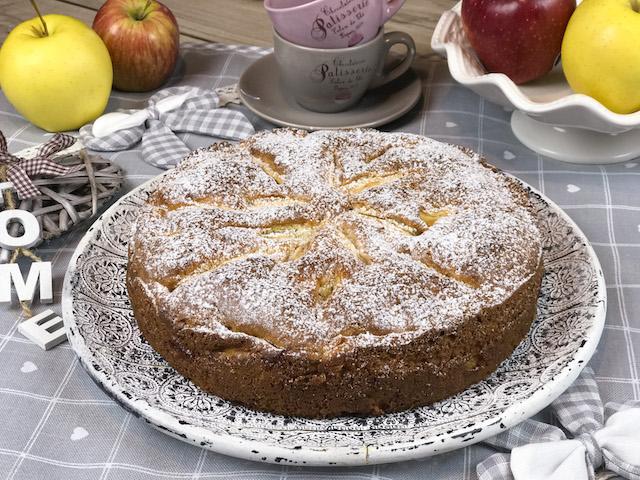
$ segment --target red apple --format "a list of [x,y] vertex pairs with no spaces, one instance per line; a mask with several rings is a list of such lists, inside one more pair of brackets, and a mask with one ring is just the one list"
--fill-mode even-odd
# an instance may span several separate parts
[[480,60],[489,72],[504,73],[516,83],[521,84],[539,78],[551,70],[560,52],[563,36],[568,22],[576,6],[575,0],[462,0],[462,23],[467,37]]
[[106,45],[112,60],[114,73],[113,82],[115,88],[122,90],[139,92],[152,90],[163,84],[173,71],[177,60],[179,48],[179,31],[175,17],[166,6],[155,0],[107,0],[98,11],[93,22],[93,28],[103,40]]

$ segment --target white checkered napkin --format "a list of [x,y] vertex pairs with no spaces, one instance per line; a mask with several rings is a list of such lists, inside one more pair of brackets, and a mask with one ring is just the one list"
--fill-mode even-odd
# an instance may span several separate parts
[[494,454],[477,466],[478,480],[594,480],[596,469],[605,466],[607,479],[617,476],[631,480],[640,480],[640,402],[636,401],[623,404],[607,404],[607,421],[593,372],[590,368],[586,368],[571,387],[550,405],[559,422],[572,438],[568,439],[564,431],[557,427],[529,419],[486,442],[500,449],[511,450],[511,454],[503,453]]
[[[146,111],[149,117],[143,125],[122,129],[102,138],[93,136],[91,124],[80,128],[80,135],[83,142],[89,149],[101,151],[115,151],[126,150],[141,142],[143,160],[150,164],[162,168],[169,168],[175,165],[191,150],[175,133],[194,133],[222,139],[239,140],[247,137],[254,133],[254,128],[247,118],[240,112],[235,110],[220,108],[220,96],[213,90],[196,87],[182,86],[164,89],[150,97]],[[170,96],[188,94],[183,104],[173,110],[161,112],[155,107],[158,102]]]

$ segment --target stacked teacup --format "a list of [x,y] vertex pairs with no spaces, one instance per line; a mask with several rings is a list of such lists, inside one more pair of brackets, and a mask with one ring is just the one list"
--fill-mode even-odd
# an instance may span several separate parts
[[[397,78],[409,69],[415,56],[415,43],[408,34],[401,32],[384,33],[383,26],[399,9],[405,0],[265,0],[264,4],[274,26],[274,53],[286,91],[290,92],[299,104],[308,109],[318,112],[339,112],[354,106],[368,90],[379,87]],[[391,48],[394,44],[405,44],[406,52],[402,60],[393,68],[385,70],[386,59]]]

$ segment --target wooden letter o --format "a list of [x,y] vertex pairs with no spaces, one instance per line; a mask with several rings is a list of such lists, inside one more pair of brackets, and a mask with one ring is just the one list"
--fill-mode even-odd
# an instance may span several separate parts
[[[24,210],[14,209],[0,212],[0,247],[11,250],[18,248],[29,248],[36,244],[40,238],[41,229],[36,217],[31,213]],[[24,229],[24,233],[19,237],[12,236],[9,232],[9,227],[10,223],[15,221],[20,222]]]

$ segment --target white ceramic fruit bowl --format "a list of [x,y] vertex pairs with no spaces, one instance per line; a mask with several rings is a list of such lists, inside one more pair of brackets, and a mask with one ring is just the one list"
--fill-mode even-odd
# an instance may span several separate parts
[[541,79],[522,85],[517,85],[504,74],[487,73],[470,45],[462,27],[460,12],[461,2],[443,13],[435,29],[431,42],[432,48],[447,59],[449,69],[454,79],[489,100],[514,110],[511,119],[512,130],[521,142],[536,152],[560,160],[576,163],[613,163],[640,156],[640,136],[635,129],[640,128],[640,112],[623,115],[612,112],[595,99],[582,94],[573,93],[567,82],[559,65]]

